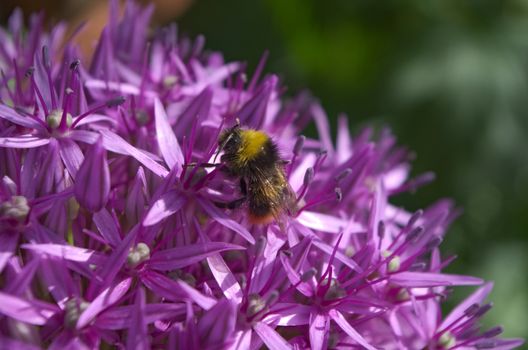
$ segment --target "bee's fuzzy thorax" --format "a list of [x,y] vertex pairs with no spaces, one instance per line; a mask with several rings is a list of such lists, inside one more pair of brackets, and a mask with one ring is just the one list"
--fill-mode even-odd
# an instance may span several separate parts
[[238,151],[238,156],[240,161],[245,163],[252,160],[261,155],[263,150],[266,145],[270,140],[267,134],[261,131],[250,129],[246,130],[242,130],[240,133],[241,139],[241,146]]

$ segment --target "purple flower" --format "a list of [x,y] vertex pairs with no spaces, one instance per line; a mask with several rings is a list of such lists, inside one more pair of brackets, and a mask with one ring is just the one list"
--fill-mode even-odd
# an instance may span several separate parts
[[[83,66],[76,47],[68,41],[61,50],[62,24],[47,33],[42,28],[42,16],[32,16],[27,30],[18,11],[13,14],[6,29],[0,30],[0,177],[0,279],[0,343],[11,348],[91,349],[95,348],[284,349],[364,348],[369,349],[510,349],[522,345],[523,339],[500,339],[501,327],[480,330],[479,321],[491,306],[484,301],[492,285],[474,277],[442,272],[455,258],[443,258],[438,248],[459,211],[446,198],[413,213],[393,205],[392,196],[417,189],[434,179],[430,172],[410,179],[409,156],[387,129],[377,133],[368,128],[352,138],[346,117],[340,117],[336,144],[332,140],[328,119],[320,105],[306,93],[285,101],[280,81],[276,75],[261,76],[267,53],[249,78],[239,62],[225,62],[220,52],[204,52],[204,39],[179,37],[173,25],[148,35],[151,8],[144,9],[130,0],[120,18],[117,1],[111,1],[109,21],[99,40],[90,67]],[[296,198],[297,211],[279,223],[252,225],[244,208],[225,210],[221,204],[239,198],[239,183],[219,167],[203,166],[216,160],[219,134],[238,120],[243,128],[261,129],[273,139],[286,163],[284,172]],[[452,288],[461,285],[482,286],[444,318],[440,309]],[[318,130],[319,138],[307,138],[300,133],[312,121]]]

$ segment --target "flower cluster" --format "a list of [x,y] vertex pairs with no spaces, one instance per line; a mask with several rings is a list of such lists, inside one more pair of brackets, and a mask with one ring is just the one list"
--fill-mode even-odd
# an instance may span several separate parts
[[[265,57],[251,76],[246,75],[243,63],[226,63],[220,53],[203,51],[204,39],[179,38],[174,25],[147,35],[151,9],[128,2],[120,19],[117,1],[112,1],[109,22],[101,35],[90,61],[80,56],[71,38],[64,38],[64,24],[45,32],[42,15],[34,15],[26,29],[20,12],[15,12],[0,33],[0,345],[12,349],[92,349],[111,346],[130,349],[259,349],[352,348],[381,349],[511,349],[523,343],[520,339],[500,339],[501,327],[482,330],[478,321],[492,306],[484,301],[492,286],[477,278],[441,272],[454,258],[442,258],[438,247],[457,212],[450,200],[441,200],[423,210],[409,212],[390,203],[394,195],[417,188],[433,179],[430,173],[410,179],[409,152],[395,145],[395,139],[387,129],[377,134],[368,128],[352,139],[345,116],[340,118],[336,144],[332,143],[327,116],[317,102],[305,94],[286,100],[277,75],[262,76]],[[216,204],[239,196],[237,181],[218,169],[199,165],[211,162],[217,150],[220,131],[235,124],[238,119],[243,128],[262,129],[274,139],[286,163],[284,171],[297,198],[298,212],[279,223],[251,225],[244,209],[222,209]],[[446,317],[440,308],[453,286],[481,285]],[[306,138],[299,133],[312,121],[317,127],[319,139]]]

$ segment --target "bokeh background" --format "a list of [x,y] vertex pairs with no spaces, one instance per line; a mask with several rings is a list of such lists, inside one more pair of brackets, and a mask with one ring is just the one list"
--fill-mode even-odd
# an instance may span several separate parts
[[[452,197],[464,212],[451,229],[442,246],[444,255],[457,254],[458,258],[449,269],[453,273],[471,274],[496,282],[491,298],[495,306],[485,319],[485,325],[504,324],[506,337],[528,337],[528,128],[528,0],[418,0],[400,1],[342,0],[326,1],[304,0],[178,0],[158,0],[155,21],[159,24],[177,20],[180,32],[193,36],[204,34],[209,49],[224,52],[226,60],[245,60],[251,73],[266,49],[270,52],[266,71],[279,74],[291,94],[306,89],[319,98],[332,120],[334,133],[337,114],[348,114],[352,129],[358,130],[367,125],[390,126],[402,144],[415,151],[414,175],[430,170],[437,174],[436,181],[412,194],[397,198],[398,203],[410,209],[418,209],[442,197]],[[106,0],[20,1],[2,0],[1,17],[3,24],[14,5],[28,10],[45,9],[53,22],[67,17],[73,27],[85,19],[92,21],[82,37],[85,50],[90,51],[92,42],[106,19]],[[453,295],[455,301],[472,291],[463,288]]]

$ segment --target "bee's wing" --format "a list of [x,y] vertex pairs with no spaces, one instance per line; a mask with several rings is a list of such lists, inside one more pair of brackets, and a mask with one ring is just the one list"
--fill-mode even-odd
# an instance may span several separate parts
[[283,189],[284,207],[288,212],[289,215],[294,216],[297,214],[298,208],[298,204],[296,195],[288,182],[287,186]]
[[297,202],[295,194],[288,183],[282,165],[277,163],[272,171],[259,169],[253,173],[251,177],[246,178],[250,189],[249,193],[254,197],[249,200],[260,204],[266,203],[266,207],[270,208],[270,218],[273,218],[280,226],[284,227],[284,223],[288,216],[296,215],[297,211]]
[[298,210],[297,205],[297,199],[295,193],[288,182],[284,172],[282,164],[277,164],[277,173],[280,178],[280,182],[282,183],[282,192],[280,196],[280,203],[277,203],[277,207],[281,209],[277,211],[277,216],[283,217],[286,213],[289,216],[295,216]]

